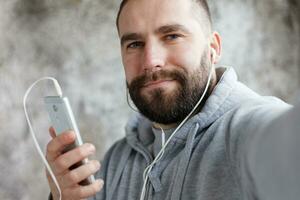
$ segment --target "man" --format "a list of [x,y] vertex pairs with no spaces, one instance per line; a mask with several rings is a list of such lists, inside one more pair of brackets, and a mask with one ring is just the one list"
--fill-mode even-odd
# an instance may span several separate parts
[[[92,161],[75,169],[69,169],[72,165],[94,153],[96,149],[90,144],[85,144],[66,153],[62,153],[63,148],[74,141],[75,135],[71,132],[66,132],[56,137],[53,129],[49,129],[53,139],[49,143],[47,149],[47,157],[61,188],[63,200],[88,198],[100,200],[118,200],[145,199],[152,200],[179,199],[188,200],[198,199],[211,200],[258,199],[264,197],[265,193],[274,189],[271,183],[269,188],[264,184],[273,180],[260,164],[259,160],[265,161],[271,153],[267,148],[262,153],[258,150],[269,147],[268,138],[264,138],[265,130],[272,129],[271,122],[290,109],[290,106],[276,98],[259,96],[237,80],[236,74],[232,68],[214,68],[221,55],[221,38],[218,33],[212,31],[210,13],[205,0],[124,0],[121,4],[117,20],[117,25],[121,46],[122,57],[129,93],[140,113],[130,119],[126,128],[126,137],[113,145],[104,158],[101,169],[98,161]],[[82,186],[77,183],[99,170],[95,177],[100,179],[88,186]],[[48,176],[49,183],[53,199],[58,200],[59,196],[52,179]],[[264,180],[256,176],[256,168],[259,175],[267,174]],[[279,136],[270,144],[277,144]],[[261,190],[256,186],[264,186],[266,190]],[[266,166],[271,166],[268,161]]]

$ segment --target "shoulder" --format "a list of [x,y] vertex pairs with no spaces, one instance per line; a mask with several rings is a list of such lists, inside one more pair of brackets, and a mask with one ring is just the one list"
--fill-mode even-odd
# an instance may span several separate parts
[[131,147],[127,144],[126,139],[127,138],[122,138],[114,143],[108,150],[105,154],[104,157],[101,161],[101,170],[98,171],[96,175],[97,178],[101,178],[102,179],[107,183],[107,182],[111,182],[114,176],[115,171],[116,172],[119,165],[122,160],[127,159],[126,154],[128,157],[131,151]]
[[292,106],[275,97],[266,97],[260,96],[262,97],[247,100],[242,102],[233,109],[224,115],[223,123],[226,127],[225,132],[226,141],[228,141],[227,145],[227,149],[230,156],[232,158],[235,160],[240,160],[237,158],[241,157],[242,153],[245,149],[248,143],[252,141],[254,136],[263,130],[271,123],[292,108]]
[[242,124],[243,126],[252,125],[257,125],[264,124],[268,123],[281,115],[292,107],[292,106],[286,103],[278,98],[269,96],[267,97],[261,96],[258,98],[249,99],[245,101],[244,101],[240,104],[234,109],[233,110],[231,114],[233,119],[232,121],[237,123],[232,124]]

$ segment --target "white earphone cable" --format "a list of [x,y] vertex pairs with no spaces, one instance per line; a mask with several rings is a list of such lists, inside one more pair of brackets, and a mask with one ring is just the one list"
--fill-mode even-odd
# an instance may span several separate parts
[[139,112],[137,108],[136,109],[134,105],[133,107],[131,101],[132,101],[129,96],[128,86],[126,89],[126,98],[128,106],[135,112],[139,113]]
[[[54,85],[55,88],[58,96],[62,97],[62,92],[61,88],[58,83],[57,80],[52,77],[43,77],[34,82],[27,90],[23,98],[23,106],[25,115],[30,131],[32,137],[37,150],[50,175],[58,191],[59,195],[59,200],[61,200],[62,194],[61,195],[61,190],[58,183],[56,178],[49,164],[44,155],[36,138],[27,110],[27,108],[26,104],[28,96],[35,85],[44,80],[49,80],[53,81]],[[167,141],[162,143],[163,144],[162,148],[157,155],[151,164],[144,170],[143,177],[144,181],[141,195],[140,200],[144,200],[146,191],[146,186],[148,182],[149,177],[149,173],[150,173],[153,167],[162,157],[164,155],[165,149],[168,144],[172,138],[177,132],[186,122],[194,112],[198,106],[199,106],[203,99],[208,89],[212,74],[212,67],[210,71],[206,86],[204,91],[201,97],[193,109],[189,114],[179,125],[174,131],[168,139]]]
[[33,138],[34,144],[38,152],[50,175],[54,182],[59,194],[59,200],[61,200],[61,195],[62,197],[61,190],[54,174],[50,166],[43,153],[37,140],[28,114],[26,104],[27,98],[34,86],[40,82],[41,81],[45,80],[49,80],[53,81],[57,93],[60,97],[62,96],[62,92],[61,88],[58,83],[57,80],[51,77],[44,77],[34,82],[27,90],[23,98],[23,106],[25,114],[26,119],[29,127],[32,138]]

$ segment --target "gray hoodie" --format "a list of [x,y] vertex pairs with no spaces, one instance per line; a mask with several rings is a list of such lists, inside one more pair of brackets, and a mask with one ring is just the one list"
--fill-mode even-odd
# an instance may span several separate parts
[[[187,122],[171,140],[162,158],[153,168],[150,174],[146,197],[147,200],[232,200],[251,198],[255,198],[255,189],[247,164],[247,157],[254,136],[262,130],[272,121],[291,107],[275,97],[263,97],[257,94],[238,81],[235,71],[231,68],[218,68],[225,71],[214,90],[199,113],[191,118]],[[161,147],[160,130],[154,129],[150,120],[138,114],[130,119],[126,127],[126,137],[115,143],[106,154],[100,171],[96,176],[103,179],[105,183],[103,190],[91,199],[104,200],[139,200],[143,184],[143,173],[145,169],[151,162]]]

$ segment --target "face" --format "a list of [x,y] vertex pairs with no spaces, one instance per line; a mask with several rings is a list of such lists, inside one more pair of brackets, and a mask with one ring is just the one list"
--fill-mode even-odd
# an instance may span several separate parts
[[207,29],[201,22],[201,17],[195,12],[200,12],[199,8],[195,9],[196,4],[191,1],[183,0],[130,0],[125,6],[120,14],[119,25],[119,32],[121,43],[122,60],[124,66],[127,84],[132,99],[141,113],[153,121],[164,124],[175,123],[185,118],[202,95],[208,78],[208,74],[211,67],[210,44],[209,35]]

